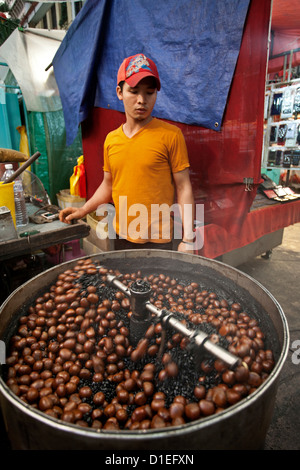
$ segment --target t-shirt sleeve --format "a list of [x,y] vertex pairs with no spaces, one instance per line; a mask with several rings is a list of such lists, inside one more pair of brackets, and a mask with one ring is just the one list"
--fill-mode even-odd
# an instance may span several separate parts
[[189,167],[190,165],[189,161],[187,148],[184,136],[180,129],[178,129],[173,138],[170,146],[169,159],[170,166],[173,174],[174,173],[181,171]]

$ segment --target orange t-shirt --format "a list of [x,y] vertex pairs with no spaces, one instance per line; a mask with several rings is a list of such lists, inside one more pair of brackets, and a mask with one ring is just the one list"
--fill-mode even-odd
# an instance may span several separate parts
[[136,243],[155,242],[159,243],[171,241],[172,237],[173,224],[170,215],[170,209],[174,203],[175,189],[172,174],[183,170],[189,167],[188,154],[184,137],[180,129],[176,126],[154,118],[130,139],[124,134],[122,126],[107,135],[104,145],[104,171],[112,174],[112,196],[116,211],[115,224],[116,233],[123,238]]

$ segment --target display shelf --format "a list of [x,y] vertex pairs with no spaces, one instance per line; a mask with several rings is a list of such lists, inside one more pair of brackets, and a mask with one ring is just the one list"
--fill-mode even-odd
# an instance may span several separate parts
[[262,168],[267,169],[294,170],[300,171],[300,79],[288,82],[268,85],[266,93],[265,106],[265,117],[264,140],[262,162]]
[[300,171],[300,166],[294,167],[287,166],[289,167],[281,166],[263,166],[262,168],[266,170],[274,170],[287,171],[285,170],[292,171]]

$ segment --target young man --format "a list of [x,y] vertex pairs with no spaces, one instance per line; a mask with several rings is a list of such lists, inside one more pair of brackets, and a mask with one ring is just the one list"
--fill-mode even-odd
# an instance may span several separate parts
[[162,249],[172,249],[172,240],[174,232],[172,216],[175,200],[180,213],[183,224],[182,230],[183,236],[178,246],[178,251],[193,252],[193,242],[194,200],[189,175],[189,163],[185,141],[182,133],[178,127],[152,117],[152,113],[160,86],[159,76],[155,63],[141,53],[125,59],[119,68],[117,82],[117,97],[123,102],[126,120],[122,126],[108,134],[104,146],[104,176],[102,182],[94,194],[81,209],[69,207],[60,212],[60,220],[69,223],[74,219],[82,218],[103,204],[114,202],[115,210],[116,249],[152,247]]

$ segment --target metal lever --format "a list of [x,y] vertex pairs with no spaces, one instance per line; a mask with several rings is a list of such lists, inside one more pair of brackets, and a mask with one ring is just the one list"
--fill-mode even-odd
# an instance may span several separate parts
[[193,330],[189,329],[176,318],[172,314],[166,310],[161,310],[157,309],[154,305],[149,302],[146,303],[146,308],[161,319],[162,323],[166,323],[184,336],[188,338],[192,342],[194,342],[197,347],[202,348],[207,352],[217,358],[223,361],[229,368],[233,369],[242,363],[241,359],[225,349],[214,343],[210,340],[208,335],[199,329]]
[[165,309],[159,309],[150,302],[151,286],[143,281],[135,281],[130,289],[122,283],[115,275],[107,274],[106,277],[108,283],[113,285],[130,298],[132,310],[132,314],[130,319],[132,323],[133,336],[133,340],[136,344],[151,323],[151,314],[153,314],[161,321],[164,326],[170,326],[179,333],[186,337],[199,348],[203,348],[206,352],[221,360],[231,369],[233,369],[242,363],[241,359],[218,345],[212,342],[207,334],[200,330],[192,330],[187,327],[170,312]]

